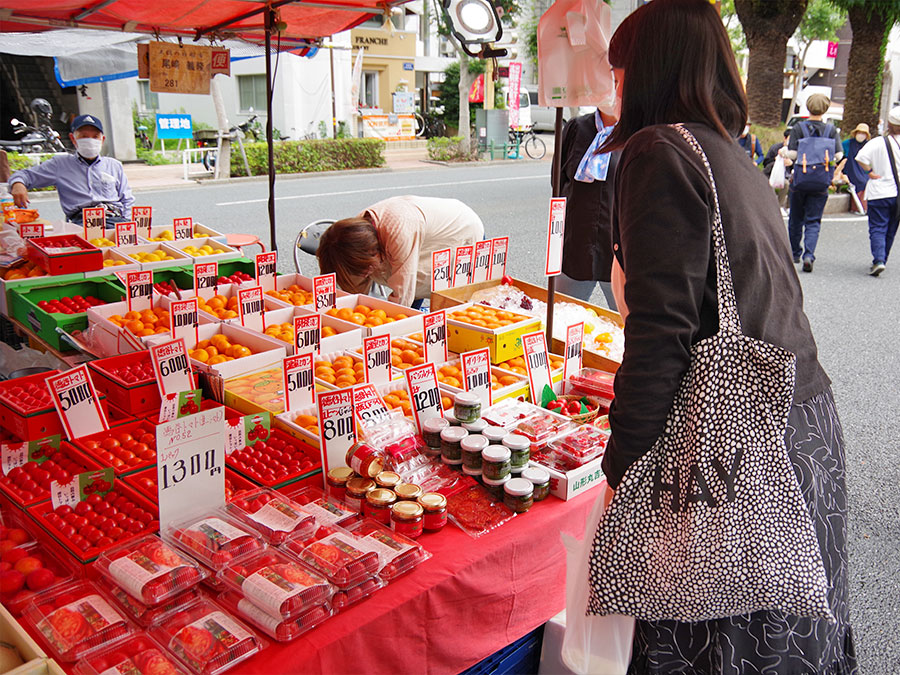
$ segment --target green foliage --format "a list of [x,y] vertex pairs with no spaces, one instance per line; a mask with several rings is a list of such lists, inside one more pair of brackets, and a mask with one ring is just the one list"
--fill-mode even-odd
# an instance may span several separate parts
[[[460,66],[459,62],[453,62],[447,66],[444,72],[445,77],[439,88],[438,98],[444,109],[443,116],[445,123],[456,126],[459,115],[459,80]],[[495,81],[495,97],[494,108],[501,109],[506,109],[506,95],[499,81]],[[476,75],[484,73],[486,68],[486,60],[469,59],[468,64],[469,71]],[[474,125],[475,115],[475,110],[484,106],[480,103],[470,103],[470,122]]]
[[750,133],[756,135],[760,142],[764,153],[768,152],[769,149],[774,143],[783,141],[784,135],[785,123],[775,127],[767,127],[760,125],[752,124]]
[[881,14],[885,18],[889,25],[895,23],[900,22],[900,0],[829,0],[833,5],[846,12],[855,7],[865,7],[870,19],[876,14]]
[[[10,173],[33,166],[47,160],[54,156],[51,154],[44,154],[36,161],[28,156],[13,152],[8,152],[7,157],[9,165]],[[30,192],[41,191],[54,191],[55,187],[49,187],[45,188],[33,188]]]
[[325,139],[326,138],[330,138],[331,134],[324,120],[320,120],[319,125],[318,123],[319,138]]
[[427,139],[427,151],[429,159],[436,161],[470,161],[476,158],[477,153],[464,151],[462,145],[463,138],[460,136],[452,137],[435,137]]
[[350,134],[348,130],[346,121],[342,120],[338,121],[337,135],[337,139],[350,138]]
[[168,155],[155,151],[146,149],[138,145],[136,148],[137,157],[146,164],[152,166],[176,164],[181,163],[181,155],[178,151]]
[[[298,173],[379,167],[384,165],[384,155],[385,141],[378,139],[347,139],[331,139],[281,142],[274,145],[274,160],[277,173]],[[264,142],[244,144],[252,175],[264,175],[268,172],[267,146]],[[231,176],[246,176],[240,152],[233,150],[231,154]]]
[[736,12],[734,4],[734,0],[722,0],[721,7],[721,14],[722,20],[728,34],[732,47],[733,52],[737,55],[747,49],[746,39],[739,19]]
[[828,0],[810,0],[805,13],[794,35],[803,46],[817,40],[826,40],[833,41],[837,39],[837,31],[847,20],[847,11],[838,7]]

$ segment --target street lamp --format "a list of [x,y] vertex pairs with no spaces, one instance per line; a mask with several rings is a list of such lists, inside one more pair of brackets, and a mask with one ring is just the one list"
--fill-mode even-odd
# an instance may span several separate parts
[[462,48],[469,56],[486,58],[504,56],[506,49],[491,49],[489,45],[501,39],[503,32],[499,14],[492,0],[443,0],[442,6],[445,17],[452,34],[459,42]]

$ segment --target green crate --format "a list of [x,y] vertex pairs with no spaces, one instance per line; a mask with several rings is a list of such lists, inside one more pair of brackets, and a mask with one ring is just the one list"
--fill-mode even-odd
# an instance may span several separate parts
[[79,295],[86,296],[91,295],[109,303],[124,300],[124,294],[121,288],[105,280],[93,279],[23,290],[15,289],[10,291],[9,309],[12,316],[53,348],[62,351],[68,349],[68,344],[63,342],[55,328],[59,327],[69,333],[76,330],[84,330],[88,324],[87,313],[73,314],[49,313],[38,307],[38,302],[52,299]]
[[229,276],[235,272],[240,271],[255,277],[255,261],[247,258],[233,259],[235,260],[220,261],[218,265],[219,276]]
[[59,275],[55,276],[49,275],[12,280],[8,281],[0,279],[0,310],[0,314],[7,316],[11,315],[8,305],[10,291],[14,289],[28,289],[43,286],[54,285],[67,282],[84,280],[84,273],[79,272],[67,275]]

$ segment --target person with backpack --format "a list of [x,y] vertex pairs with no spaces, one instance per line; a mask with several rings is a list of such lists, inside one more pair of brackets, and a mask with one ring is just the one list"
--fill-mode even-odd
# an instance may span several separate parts
[[751,123],[748,121],[737,141],[740,146],[752,161],[758,165],[762,165],[764,159],[764,155],[761,143],[756,135],[750,132],[750,127]]
[[809,118],[794,125],[789,139],[787,156],[794,161],[790,190],[790,211],[788,223],[789,238],[795,263],[802,263],[803,272],[812,272],[822,216],[828,196],[828,189],[833,179],[835,166],[844,154],[838,130],[833,125],[822,120],[830,105],[830,99],[823,94],[816,93],[807,98],[806,106],[810,114]]
[[897,202],[898,198],[898,167],[900,167],[900,107],[895,107],[890,112],[888,118],[888,132],[886,136],[876,137],[867,142],[856,155],[856,161],[867,174],[869,179],[865,189],[865,195],[868,207],[868,223],[871,253],[873,259],[869,274],[876,277],[884,271],[890,250],[898,228]]

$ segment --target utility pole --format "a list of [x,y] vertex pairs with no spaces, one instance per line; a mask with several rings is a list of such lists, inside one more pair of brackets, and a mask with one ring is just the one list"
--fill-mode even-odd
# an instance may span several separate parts
[[334,70],[334,44],[332,39],[329,46],[330,72],[332,115],[332,138],[336,139],[337,122],[336,121],[336,92]]

